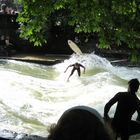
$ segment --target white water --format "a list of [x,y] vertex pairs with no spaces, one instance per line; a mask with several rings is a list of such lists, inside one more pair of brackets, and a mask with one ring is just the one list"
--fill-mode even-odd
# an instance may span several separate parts
[[[115,94],[120,91],[127,91],[127,82],[132,78],[138,78],[140,81],[140,68],[116,67],[111,65],[109,61],[104,58],[97,56],[93,54],[85,54],[81,56],[74,55],[69,59],[66,60],[62,63],[52,66],[48,66],[33,64],[26,63],[22,62],[1,60],[0,63],[0,113],[1,111],[0,120],[0,129],[6,129],[18,132],[22,132],[30,134],[35,134],[43,136],[47,136],[47,130],[50,124],[57,122],[61,114],[67,109],[73,106],[78,105],[86,105],[97,109],[102,116],[105,103]],[[79,78],[76,71],[68,83],[67,80],[70,73],[71,69],[70,67],[66,73],[64,73],[67,66],[75,62],[79,62],[83,64],[86,68],[86,73]],[[112,115],[114,111],[115,106],[111,108],[110,115]],[[140,89],[137,94],[140,95]]]

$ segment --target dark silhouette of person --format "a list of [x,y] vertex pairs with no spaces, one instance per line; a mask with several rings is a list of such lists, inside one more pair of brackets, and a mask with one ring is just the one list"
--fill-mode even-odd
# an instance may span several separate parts
[[65,111],[59,119],[56,125],[52,125],[50,128],[48,138],[47,136],[47,140],[113,140],[108,130],[108,128],[106,128],[104,121],[100,114],[94,109],[90,107],[86,106],[75,106]]
[[[132,115],[137,111],[139,117],[140,113],[140,101],[136,95],[136,91],[137,92],[139,87],[139,83],[138,79],[131,79],[128,83],[128,91],[126,92],[120,92],[118,93],[105,105],[104,110],[104,117],[107,122],[108,120],[109,122],[110,118],[108,114],[108,113],[110,109],[113,104],[117,103],[117,104],[114,116],[112,119],[111,124],[112,128],[114,131],[116,135],[116,140],[120,135],[121,139],[122,140],[129,140],[129,136],[132,135],[140,133],[140,122],[138,121],[130,120],[132,119]],[[139,119],[138,117],[137,120]]]
[[7,8],[8,8],[6,4],[2,4],[1,7],[0,13],[5,14],[7,14]]
[[69,76],[67,80],[68,82],[69,80],[69,79],[73,74],[76,69],[79,77],[81,76],[81,72],[80,68],[81,66],[84,70],[84,74],[85,72],[85,67],[81,64],[76,62],[76,63],[69,65],[64,72],[65,73],[68,69],[69,67],[73,67],[73,68],[70,75]]

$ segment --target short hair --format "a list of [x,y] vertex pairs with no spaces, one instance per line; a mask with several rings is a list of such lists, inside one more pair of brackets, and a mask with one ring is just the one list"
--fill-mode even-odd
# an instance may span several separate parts
[[134,78],[136,79],[131,79],[128,83],[131,91],[136,92],[138,91],[139,85],[140,84],[138,80],[139,79]]
[[57,123],[54,127],[50,129],[50,134],[49,134],[47,139],[50,140],[111,140],[111,137],[106,128],[104,123],[101,121],[99,117],[87,110],[82,109],[78,108],[73,108],[64,112],[62,116],[60,118]]

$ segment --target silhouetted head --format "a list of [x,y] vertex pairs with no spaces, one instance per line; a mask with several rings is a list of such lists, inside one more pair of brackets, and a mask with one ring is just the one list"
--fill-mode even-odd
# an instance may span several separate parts
[[103,120],[99,113],[95,110],[91,108],[83,106],[79,106],[77,107],[71,108],[63,113],[63,114],[60,118],[57,123],[54,127],[50,129],[50,133],[48,137],[48,140],[111,140],[109,133],[108,133]]
[[79,63],[77,62],[74,64],[79,65]]
[[1,6],[1,10],[4,12],[5,12],[7,7],[6,4],[2,4]]
[[139,79],[132,79],[127,83],[129,84],[128,91],[134,93],[138,91],[139,85],[140,84],[138,80]]

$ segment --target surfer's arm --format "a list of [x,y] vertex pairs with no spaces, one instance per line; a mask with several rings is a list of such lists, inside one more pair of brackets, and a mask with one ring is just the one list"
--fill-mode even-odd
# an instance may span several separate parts
[[119,97],[119,93],[117,94],[105,105],[104,110],[104,118],[107,120],[111,119],[110,118],[108,114],[109,110],[110,110],[111,106],[117,102]]
[[64,72],[65,73],[68,69],[70,67],[74,65],[69,65]]
[[84,74],[85,72],[85,67],[83,65],[79,64],[84,70]]

